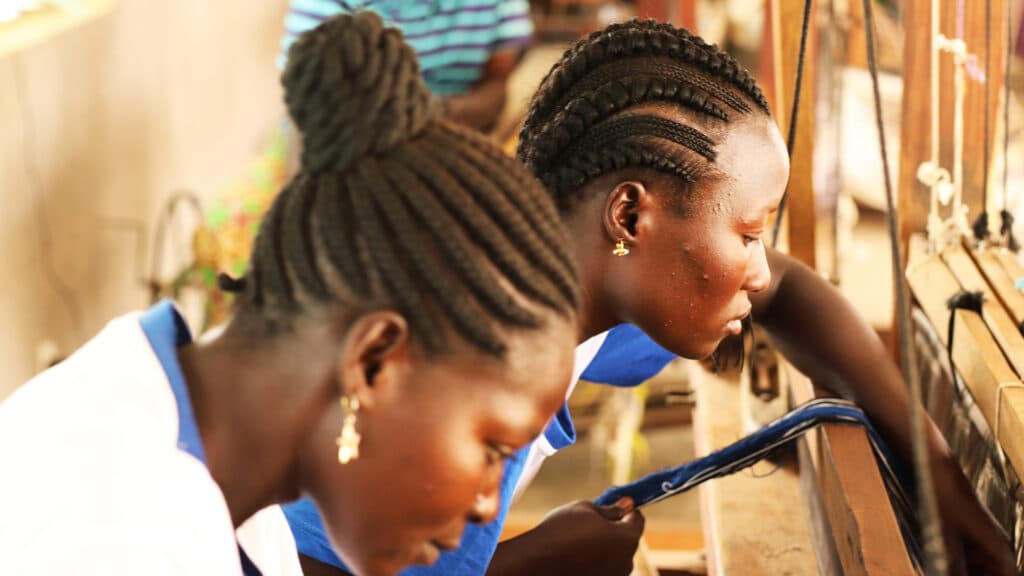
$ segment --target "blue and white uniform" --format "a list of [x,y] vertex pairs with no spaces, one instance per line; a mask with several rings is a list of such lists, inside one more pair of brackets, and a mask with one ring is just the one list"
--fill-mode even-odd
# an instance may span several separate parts
[[[192,341],[188,329],[171,302],[162,302],[148,311],[118,318],[69,358],[20,387],[0,407],[0,574],[205,575],[301,575],[293,543],[279,507],[268,507],[253,517],[236,532],[222,492],[210,475],[176,350]],[[240,539],[253,554],[243,553]]]
[[[576,434],[566,403],[552,419],[542,436],[516,454],[506,465],[501,487],[501,505],[497,519],[488,525],[467,527],[459,548],[442,554],[438,562],[431,567],[414,567],[401,572],[402,576],[479,576],[484,574],[496,547],[511,504],[531,481],[547,457],[575,442]],[[633,325],[621,325],[579,344],[576,348],[573,375],[567,395],[567,400],[580,378],[593,382],[626,387],[638,385],[659,372],[675,355],[661,348]],[[294,536],[295,543],[300,553],[336,567],[345,568],[329,544],[317,511],[312,501],[305,499],[283,507]]]

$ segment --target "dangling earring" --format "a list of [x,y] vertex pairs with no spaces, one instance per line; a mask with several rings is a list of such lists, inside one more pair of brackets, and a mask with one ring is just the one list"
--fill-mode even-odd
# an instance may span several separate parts
[[361,440],[361,435],[356,431],[355,426],[359,404],[358,398],[354,397],[342,397],[340,401],[344,416],[343,427],[336,441],[338,448],[338,463],[345,464],[359,457],[359,447]]
[[620,239],[616,242],[615,248],[613,250],[613,254],[617,256],[622,256],[629,255],[630,251],[625,245],[624,240]]

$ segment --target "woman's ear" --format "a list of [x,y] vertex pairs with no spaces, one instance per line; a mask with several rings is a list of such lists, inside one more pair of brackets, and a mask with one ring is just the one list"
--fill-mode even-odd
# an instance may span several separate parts
[[622,240],[627,244],[635,243],[637,234],[637,224],[641,207],[648,194],[645,184],[639,181],[624,181],[617,184],[608,196],[605,205],[603,222],[605,230],[611,242]]
[[408,324],[401,315],[393,311],[380,311],[358,317],[349,327],[343,342],[339,361],[340,395],[357,397],[362,407],[372,409],[376,401],[382,396],[391,396],[398,377],[406,372],[410,361],[409,352]]

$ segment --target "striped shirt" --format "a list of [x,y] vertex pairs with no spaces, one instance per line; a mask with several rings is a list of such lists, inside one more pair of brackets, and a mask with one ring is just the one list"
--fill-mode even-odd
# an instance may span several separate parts
[[483,76],[486,63],[496,51],[524,47],[530,40],[534,31],[527,0],[290,0],[290,9],[285,21],[285,31],[279,63],[283,68],[288,49],[297,36],[337,14],[359,10],[369,10],[380,14],[386,23],[400,29],[419,57],[421,72],[428,87],[436,94],[443,96],[467,93]]

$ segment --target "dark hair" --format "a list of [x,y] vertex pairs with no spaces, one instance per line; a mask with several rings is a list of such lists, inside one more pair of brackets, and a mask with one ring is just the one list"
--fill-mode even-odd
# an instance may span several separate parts
[[[545,77],[531,104],[519,139],[518,156],[543,181],[561,209],[568,210],[574,204],[582,186],[598,176],[631,167],[648,169],[674,176],[692,184],[715,158],[715,140],[705,131],[649,113],[628,112],[630,108],[644,103],[663,102],[686,107],[709,121],[729,122],[733,115],[751,114],[753,106],[769,114],[768,104],[753,78],[731,56],[686,31],[661,22],[635,20],[621,24],[614,24],[575,43]],[[668,143],[675,143],[691,152],[683,152]]]
[[556,210],[538,182],[515,160],[500,153],[483,138],[442,120],[421,78],[415,55],[397,30],[385,28],[377,15],[364,12],[334,17],[301,36],[292,46],[282,79],[288,111],[304,137],[300,171],[273,202],[257,235],[244,288],[236,304],[239,314],[260,320],[272,331],[288,327],[292,319],[313,306],[343,304],[354,310],[392,308],[407,318],[412,335],[432,355],[449,349],[444,325],[480,351],[500,357],[506,349],[501,329],[541,327],[543,308],[569,318],[578,305],[578,278]]

